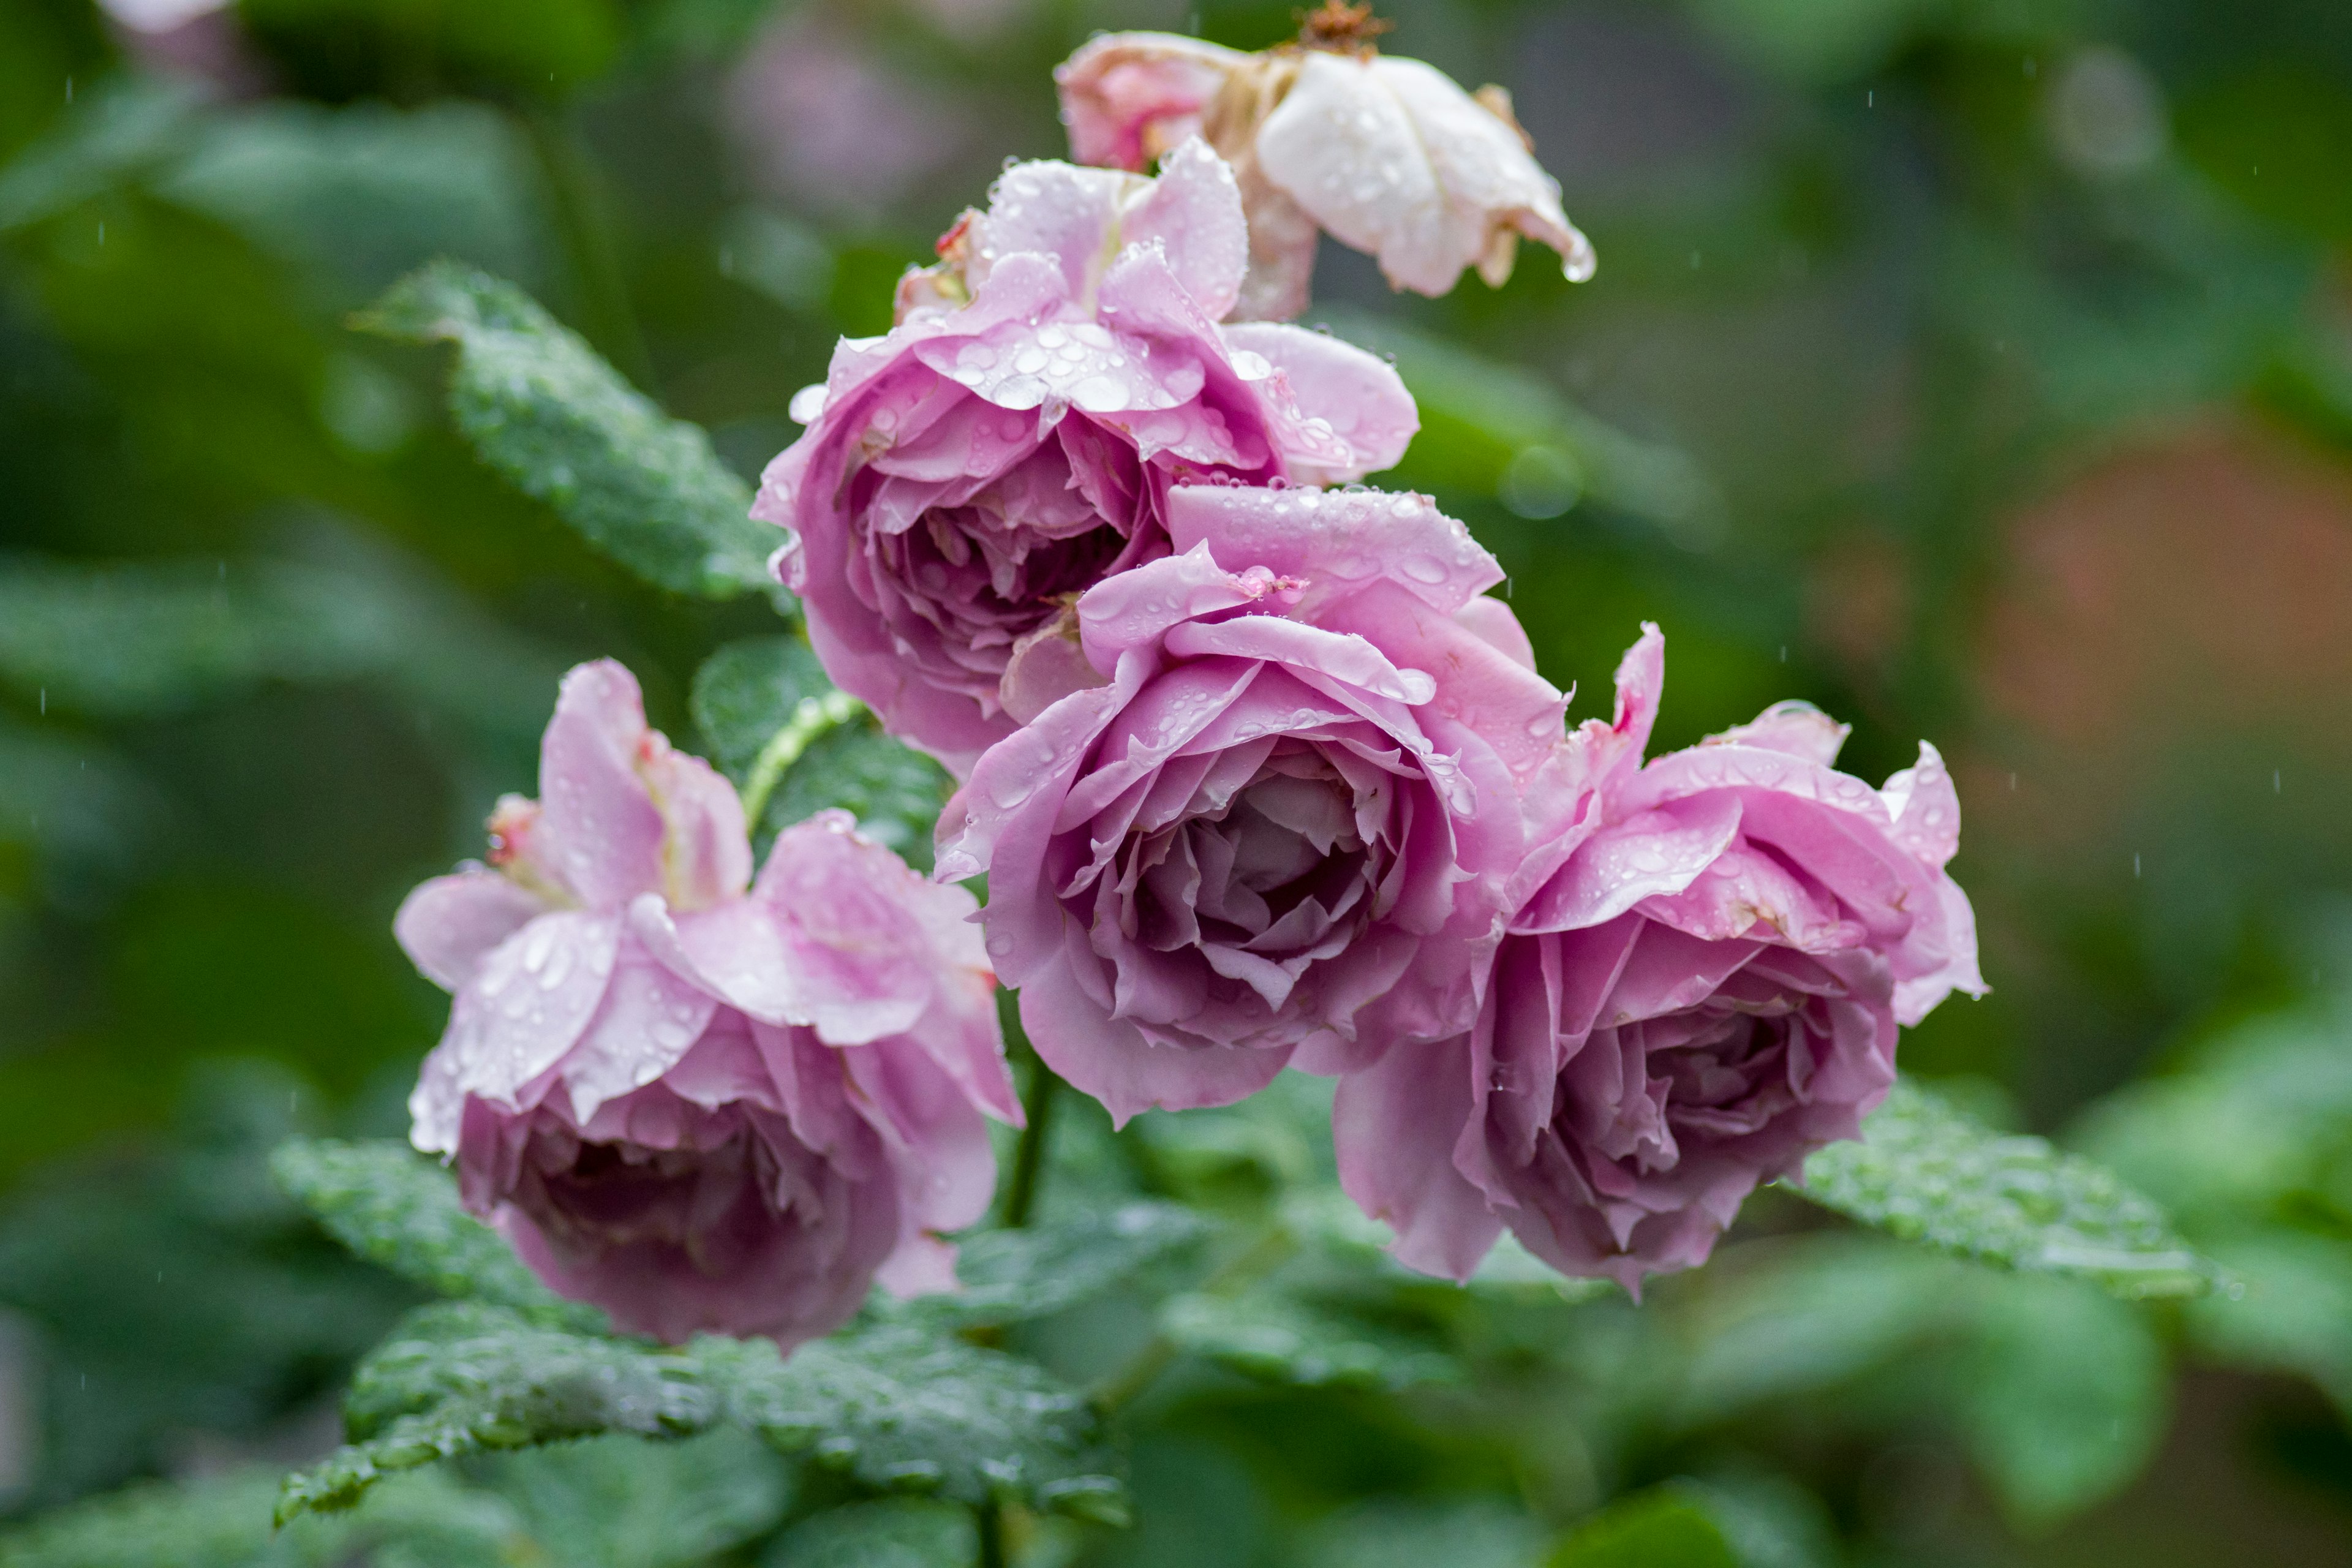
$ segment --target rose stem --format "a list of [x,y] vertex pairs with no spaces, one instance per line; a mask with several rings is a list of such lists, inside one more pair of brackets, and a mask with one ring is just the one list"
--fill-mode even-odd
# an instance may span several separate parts
[[792,764],[822,735],[865,712],[864,704],[836,689],[819,697],[802,698],[792,715],[762,748],[747,773],[740,795],[747,830],[756,833],[772,793]]

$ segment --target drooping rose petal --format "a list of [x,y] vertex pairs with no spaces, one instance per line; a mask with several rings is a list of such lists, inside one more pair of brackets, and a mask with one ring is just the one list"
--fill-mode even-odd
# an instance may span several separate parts
[[951,1251],[934,1234],[971,1224],[986,1206],[995,1176],[982,1115],[1019,1121],[969,893],[928,883],[835,811],[783,830],[754,884],[740,803],[726,780],[645,727],[635,683],[616,664],[574,671],[543,752],[542,802],[501,802],[509,876],[475,868],[425,884],[402,906],[398,934],[423,970],[457,992],[449,1030],[427,1060],[411,1104],[417,1146],[455,1157],[467,1205],[497,1226],[552,1289],[604,1306],[623,1327],[675,1340],[703,1331],[769,1334],[788,1347],[831,1330],[856,1310],[877,1278],[911,1288],[952,1285]]

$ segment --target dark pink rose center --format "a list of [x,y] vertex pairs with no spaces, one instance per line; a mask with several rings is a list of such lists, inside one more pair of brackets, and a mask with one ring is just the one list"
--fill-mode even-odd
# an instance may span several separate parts
[[1800,995],[1761,1013],[1730,1009],[1714,1002],[1686,1011],[1595,1030],[1568,1066],[1556,1085],[1553,1124],[1557,1134],[1608,1162],[1622,1162],[1645,1173],[1673,1170],[1692,1145],[1756,1134],[1798,1101],[1790,1071],[1792,1053],[1811,1060],[1830,1031],[1826,1000]]
[[617,1142],[580,1142],[562,1127],[534,1130],[523,1154],[523,1178],[514,1199],[557,1250],[585,1263],[609,1249],[647,1246],[678,1252],[705,1277],[724,1278],[773,1244],[780,1223],[789,1223],[772,1199],[779,1187],[779,1163],[769,1142],[740,1125],[709,1146],[660,1149]]
[[1135,452],[1074,416],[992,477],[935,480],[893,475],[887,456],[857,477],[872,595],[900,651],[929,676],[980,699],[991,710],[1013,644],[1055,616],[1066,602],[1115,571],[1139,563],[1160,532],[1154,500]]
[[1367,799],[1312,742],[1285,739],[1230,799],[1128,839],[1116,861],[1119,928],[1129,938],[1161,953],[1197,952],[1206,967],[1206,995],[1219,1002],[1256,1002],[1278,1009],[1312,963],[1342,951],[1374,916],[1395,849],[1387,828],[1389,793]]

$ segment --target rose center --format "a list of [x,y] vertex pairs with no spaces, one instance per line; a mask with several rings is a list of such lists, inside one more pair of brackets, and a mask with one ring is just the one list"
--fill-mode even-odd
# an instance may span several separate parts
[[708,1148],[654,1149],[613,1142],[580,1142],[569,1162],[562,1163],[553,1140],[536,1136],[526,1163],[538,1164],[541,1202],[521,1193],[523,1205],[551,1242],[575,1249],[638,1245],[679,1247],[707,1271],[722,1271],[734,1237],[755,1231],[771,1219],[762,1194],[772,1187],[772,1157],[761,1141],[740,1130]]

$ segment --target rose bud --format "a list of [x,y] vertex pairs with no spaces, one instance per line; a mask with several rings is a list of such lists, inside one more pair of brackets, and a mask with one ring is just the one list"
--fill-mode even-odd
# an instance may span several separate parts
[[1879,791],[1832,766],[1847,730],[1804,704],[1785,704],[1691,749],[1642,763],[1663,682],[1663,637],[1651,626],[1618,670],[1614,723],[1587,722],[1530,794],[1532,852],[1514,888],[1514,911],[1474,1027],[1436,1045],[1402,1045],[1339,1085],[1334,1120],[1343,1184],[1366,1212],[1393,1226],[1399,1259],[1426,1272],[1465,1279],[1505,1226],[1555,1268],[1637,1287],[1645,1274],[1698,1265],[1758,1184],[1797,1174],[1809,1152],[1853,1136],[1893,1082],[1898,1026],[1916,1023],[1955,988],[1981,994],[1971,906],[1942,868],[1957,848],[1959,804],[1933,747]]
[[987,951],[1019,998],[1029,1037],[1054,1069],[1123,1119],[1150,1105],[1176,1109],[1230,1103],[1264,1086],[1286,1063],[1336,1072],[1390,1039],[1435,1039],[1468,1027],[1523,840],[1514,771],[1538,768],[1554,749],[1564,700],[1528,667],[1525,638],[1501,602],[1479,596],[1502,575],[1491,557],[1423,496],[1188,486],[1170,492],[1169,522],[1176,553],[1094,587],[1076,606],[1083,663],[1063,672],[1076,684],[984,755],[940,821],[940,877],[988,872]]
[[1385,363],[1327,336],[1276,325],[1218,328],[1241,282],[1247,240],[1231,172],[1197,142],[1177,151],[1158,180],[1047,162],[1016,165],[998,181],[988,213],[968,215],[943,244],[943,263],[902,287],[903,321],[884,339],[844,342],[825,383],[793,400],[808,431],[769,467],[753,515],[790,530],[779,571],[803,600],[812,643],[834,682],[874,709],[885,726],[961,773],[1029,715],[1007,700],[1004,677],[1023,643],[1067,639],[1069,603],[1107,576],[1167,554],[1166,492],[1181,480],[1349,479],[1394,463],[1418,425],[1412,401]]
[[536,1273],[559,1293],[603,1306],[622,1328],[676,1341],[700,1331],[770,1335],[788,1348],[835,1328],[857,1309],[877,1277],[898,1293],[953,1287],[952,1250],[935,1237],[979,1219],[995,1183],[982,1112],[1019,1122],[970,894],[924,881],[835,810],[780,833],[755,882],[740,805],[728,781],[646,727],[635,679],[608,660],[571,672],[542,743],[540,802],[508,796],[493,817],[491,862],[425,882],[402,904],[394,931],[420,971],[457,994],[449,1026],[410,1101],[418,1148],[455,1158],[465,1204],[501,1230]]
[[1108,35],[1087,43],[1055,71],[1074,158],[1086,163],[1138,170],[1194,133],[1233,164],[1248,215],[1252,261],[1237,314],[1249,320],[1295,317],[1307,303],[1318,229],[1375,258],[1393,288],[1443,296],[1470,266],[1494,287],[1508,279],[1522,236],[1558,250],[1567,277],[1581,281],[1594,273],[1592,247],[1564,215],[1559,184],[1540,168],[1501,88],[1487,87],[1472,95],[1426,63],[1378,54],[1368,8],[1328,7],[1309,17],[1299,44],[1247,54],[1178,36],[1145,32]]

